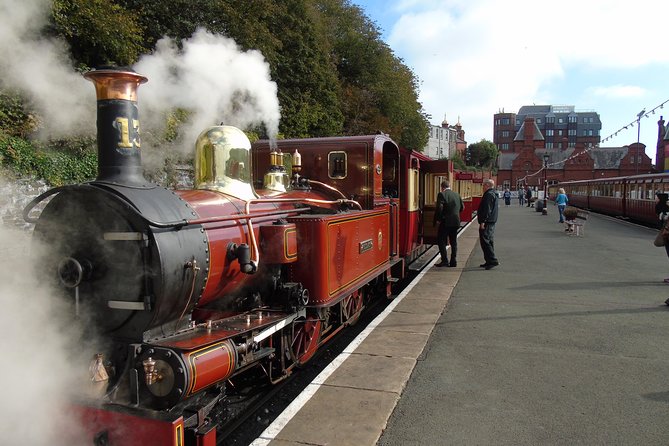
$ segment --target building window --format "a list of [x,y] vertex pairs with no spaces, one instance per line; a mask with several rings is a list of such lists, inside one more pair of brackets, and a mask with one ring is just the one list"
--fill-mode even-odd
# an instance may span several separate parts
[[548,130],[546,130],[546,135],[549,136],[554,136],[554,130],[550,129]]
[[540,124],[542,123],[542,119],[541,118],[537,118],[536,122],[538,123],[536,124]]
[[500,145],[500,149],[503,150],[507,150],[509,149],[509,145],[508,143],[504,143]]
[[576,145],[575,141],[569,141],[568,143],[568,147],[570,148],[574,148]]
[[558,123],[560,124],[564,123],[564,119],[560,117],[559,119],[558,117]]
[[516,119],[516,124],[517,126],[521,124],[520,119]]
[[569,129],[568,131],[568,135],[571,136],[577,136],[577,132],[576,129]]
[[555,118],[553,117],[547,117],[546,119],[546,123],[555,123]]
[[548,149],[552,149],[553,147],[553,143],[551,142],[546,142],[546,148]]
[[502,125],[509,125],[510,123],[510,122],[509,118],[502,118]]
[[508,137],[510,136],[510,132],[508,131],[502,131],[502,137]]
[[568,118],[568,122],[571,123],[577,123],[577,117],[575,116],[569,116]]

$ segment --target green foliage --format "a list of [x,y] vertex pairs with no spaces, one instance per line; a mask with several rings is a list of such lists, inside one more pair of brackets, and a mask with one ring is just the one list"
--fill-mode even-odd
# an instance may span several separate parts
[[[272,79],[277,83],[281,112],[280,133],[286,137],[307,137],[387,133],[402,146],[422,151],[428,140],[428,118],[418,100],[418,81],[415,75],[382,40],[378,26],[348,0],[252,0],[53,0],[51,26],[44,32],[63,38],[69,43],[72,59],[79,70],[104,65],[131,65],[143,54],[153,51],[158,40],[165,36],[173,37],[178,44],[191,36],[198,27],[233,38],[242,49],[260,51],[269,63]],[[20,97],[0,90],[0,124],[2,163],[27,173],[30,168],[54,184],[95,177],[95,150],[76,151],[81,141],[59,141],[45,145],[16,139],[29,137],[39,126],[39,121]],[[188,117],[187,111],[177,110],[166,116],[166,133],[155,137],[168,143],[175,140],[181,123]],[[251,129],[261,137],[265,137],[261,129]],[[73,169],[67,175],[61,169]]]
[[494,143],[485,139],[483,139],[476,143],[470,144],[467,150],[467,165],[485,168],[491,168],[495,167],[498,155],[499,155],[499,150]]
[[139,55],[147,49],[143,45],[143,39],[142,30],[136,20],[135,16],[112,0],[53,0],[52,12],[53,32],[66,39],[70,46],[72,56],[80,66],[93,67],[112,64],[122,66],[131,64],[138,60]]
[[344,131],[348,134],[373,133],[380,131],[387,133],[403,146],[420,150],[426,145],[429,135],[428,120],[418,100],[418,81],[414,74],[392,51],[381,39],[378,27],[366,17],[360,8],[352,5],[346,0],[319,0],[316,7],[321,13],[322,28],[327,34],[340,81],[344,118]]
[[97,153],[90,148],[96,143],[91,139],[75,139],[67,141],[54,141],[47,145],[29,141],[24,139],[0,133],[0,163],[4,166],[9,168],[19,175],[30,176],[36,176],[45,180],[51,185],[56,186],[73,183],[77,183],[93,179],[96,175],[97,165]]
[[0,132],[14,136],[25,137],[35,130],[38,125],[38,121],[35,115],[27,113],[24,108],[24,101],[19,95],[8,91],[4,92],[0,91]]
[[462,157],[460,153],[461,152],[455,152],[451,158],[451,160],[453,163],[454,169],[461,171],[463,171],[467,170],[467,167],[465,161]]

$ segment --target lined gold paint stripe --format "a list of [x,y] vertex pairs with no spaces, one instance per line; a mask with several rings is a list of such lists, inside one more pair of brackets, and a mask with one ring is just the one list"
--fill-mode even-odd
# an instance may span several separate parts
[[[199,357],[211,352],[219,348],[224,345],[229,344],[223,340],[222,342],[201,348],[190,353],[189,358],[189,365],[191,370],[191,374],[188,392],[186,392],[186,395],[190,395],[196,387],[197,373],[195,364],[195,360]],[[233,353],[231,348],[227,348],[228,355],[228,359],[229,369],[233,364],[233,358],[232,353]]]
[[[373,266],[348,282],[342,285],[336,289],[327,293],[330,297],[337,293],[351,284],[355,282],[375,269],[389,261],[386,259]],[[389,212],[385,211],[378,211],[380,212],[368,215],[362,218],[358,217],[351,217],[344,219],[331,222],[328,223],[328,227],[352,221],[359,221],[361,222],[366,219],[387,215],[389,216]],[[328,266],[327,270],[328,288],[330,283],[330,269]],[[328,244],[327,248],[329,257],[331,250],[329,239],[328,236]],[[389,227],[387,229],[389,233]]]

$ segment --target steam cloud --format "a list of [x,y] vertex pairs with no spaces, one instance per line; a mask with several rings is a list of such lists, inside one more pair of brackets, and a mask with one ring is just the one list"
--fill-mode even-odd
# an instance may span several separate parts
[[[177,107],[191,111],[191,120],[182,132],[182,152],[191,152],[197,136],[205,128],[222,122],[242,128],[263,123],[270,137],[277,135],[280,116],[276,83],[271,80],[269,66],[259,51],[242,51],[232,39],[200,29],[189,39],[183,41],[183,49],[179,50],[170,38],[160,40],[154,54],[143,57],[134,68],[138,73],[148,77],[150,82],[140,87],[138,94],[143,133],[159,133],[165,125],[161,120],[167,112]],[[84,133],[92,134],[95,130],[95,96],[93,86],[75,71],[67,54],[65,42],[40,36],[40,32],[47,22],[52,0],[0,0],[0,87],[18,89],[28,96],[43,118],[43,134],[50,137]]]
[[[73,351],[79,349],[78,334],[68,321],[63,302],[53,296],[44,286],[44,276],[40,280],[33,273],[30,251],[38,249],[37,245],[32,246],[27,232],[0,226],[0,344],[0,354],[4,358],[0,373],[0,382],[4,383],[3,396],[0,403],[0,423],[3,433],[2,444],[43,446],[65,444],[62,436],[67,435],[74,444],[83,436],[69,415],[68,404],[77,392],[86,387],[81,383],[82,374],[88,370]],[[84,376],[84,384],[89,381]]]
[[33,106],[42,115],[45,126],[43,130],[46,136],[64,136],[72,134],[90,133],[90,129],[95,127],[95,101],[91,99],[91,87],[89,82],[73,69],[66,51],[66,44],[60,40],[40,38],[40,32],[47,22],[51,0],[0,0],[0,77],[1,87],[18,89],[28,96]]
[[[61,444],[63,432],[76,438],[76,427],[64,420],[69,414],[64,408],[72,400],[73,392],[82,388],[81,374],[88,372],[87,358],[79,358],[71,349],[80,349],[79,336],[65,310],[65,305],[42,286],[45,272],[38,276],[31,274],[32,257],[26,248],[30,243],[28,233],[3,227],[0,222],[0,355],[4,358],[0,373],[0,381],[4,388],[0,404],[0,424],[3,428],[2,443],[10,445],[29,444],[35,446],[66,444],[74,445],[72,438]],[[233,40],[199,29],[190,40],[184,41],[182,50],[178,50],[170,39],[161,40],[155,53],[142,59],[134,69],[149,78],[149,83],[139,88],[140,119],[145,133],[163,126],[155,119],[178,106],[190,110],[192,120],[183,134],[183,147],[191,152],[196,136],[206,127],[222,122],[242,128],[263,123],[270,137],[276,135],[280,116],[276,85],[271,79],[268,65],[258,51],[242,52]],[[31,105],[41,114],[43,136],[56,137],[95,132],[95,95],[93,86],[75,71],[68,56],[65,43],[56,39],[47,39],[39,34],[47,22],[51,0],[0,0],[0,88],[18,89],[30,99]]]
[[269,66],[260,52],[254,50],[243,52],[232,39],[199,29],[191,38],[183,42],[183,50],[178,50],[173,40],[166,38],[159,41],[155,53],[144,57],[134,66],[135,70],[149,78],[149,82],[142,87],[138,94],[140,98],[141,119],[146,125],[147,117],[159,117],[162,111],[178,107],[186,109],[192,113],[190,123],[184,131],[184,140],[190,150],[200,132],[206,128],[221,122],[244,129],[250,126],[264,124],[270,137],[277,136],[280,115],[276,83],[271,81]]

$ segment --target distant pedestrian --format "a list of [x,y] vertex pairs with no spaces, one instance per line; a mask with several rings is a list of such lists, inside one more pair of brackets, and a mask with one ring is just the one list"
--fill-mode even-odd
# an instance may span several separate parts
[[503,196],[505,203],[506,206],[510,206],[511,198],[511,194],[508,188],[507,187],[503,193]]
[[530,186],[528,186],[527,189],[526,193],[527,207],[530,207],[532,195],[532,190]]
[[484,193],[478,208],[477,219],[479,226],[479,238],[485,261],[481,266],[489,270],[499,265],[498,259],[496,258],[494,250],[494,230],[498,215],[498,196],[494,189],[494,180],[486,178],[483,182]]
[[[438,267],[457,267],[457,234],[461,223],[460,218],[460,213],[464,208],[464,204],[460,195],[456,192],[450,189],[450,183],[447,181],[442,181],[440,185],[440,191],[437,196],[435,213],[433,225],[439,224],[437,238],[437,242],[441,258],[441,262],[435,265]],[[451,250],[451,258],[449,263],[447,252],[447,244],[450,244]]]
[[558,189],[558,194],[555,199],[555,204],[557,205],[559,213],[559,223],[564,223],[565,219],[564,218],[564,212],[566,207],[568,203],[568,198],[563,187]]
[[521,186],[518,191],[518,194],[519,206],[523,207],[522,206],[524,205],[525,197],[525,189]]

